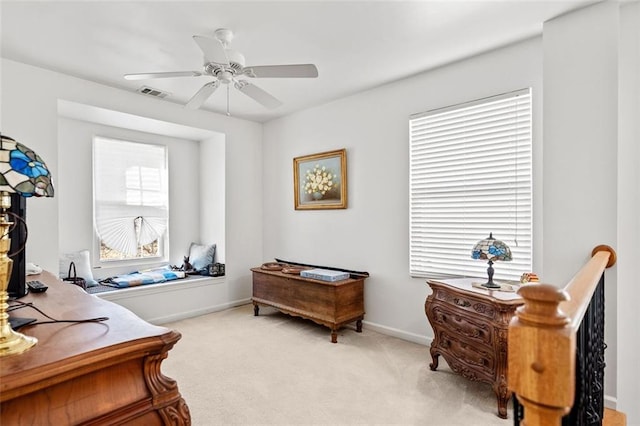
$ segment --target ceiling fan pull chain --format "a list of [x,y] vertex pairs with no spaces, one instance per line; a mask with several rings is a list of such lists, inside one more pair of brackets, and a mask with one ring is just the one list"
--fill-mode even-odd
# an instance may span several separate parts
[[227,89],[227,108],[226,115],[228,116],[232,115],[230,114],[229,105],[230,96],[229,93],[229,86],[228,84],[226,85]]

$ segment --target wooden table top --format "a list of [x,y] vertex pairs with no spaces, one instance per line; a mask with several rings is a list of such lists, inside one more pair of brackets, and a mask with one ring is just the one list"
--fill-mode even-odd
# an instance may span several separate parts
[[[522,304],[525,300],[515,292],[498,291],[491,289],[474,287],[472,283],[482,283],[486,282],[487,278],[457,278],[455,279],[431,279],[427,280],[427,284],[443,285],[452,287],[464,292],[487,299],[493,299],[505,303]],[[514,284],[514,287],[519,288],[519,286]]]
[[[45,293],[30,293],[18,301],[25,303],[31,303],[48,315],[59,320],[77,320],[101,317],[109,317],[105,322],[36,324],[20,328],[20,333],[38,338],[36,346],[23,353],[0,358],[0,401],[4,401],[39,385],[40,381],[62,380],[66,377],[71,377],[81,370],[86,371],[116,362],[117,358],[138,355],[142,352],[152,353],[167,345],[173,346],[181,337],[179,333],[166,328],[152,325],[144,321],[128,310],[118,305],[88,294],[80,287],[62,281],[50,273],[45,273],[27,276],[27,280],[39,280],[49,287]],[[28,306],[10,312],[11,317],[35,318],[39,321],[48,321],[46,317]],[[8,306],[14,306],[17,302],[11,301]]]

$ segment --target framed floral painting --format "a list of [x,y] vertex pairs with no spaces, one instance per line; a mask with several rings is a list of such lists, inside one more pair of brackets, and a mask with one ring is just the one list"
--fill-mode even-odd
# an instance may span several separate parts
[[295,210],[321,209],[347,209],[347,176],[346,149],[338,150],[297,157],[293,159],[294,177],[294,188]]

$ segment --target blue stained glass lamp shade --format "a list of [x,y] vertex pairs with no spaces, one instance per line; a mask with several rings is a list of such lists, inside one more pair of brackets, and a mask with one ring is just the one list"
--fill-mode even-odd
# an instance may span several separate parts
[[510,248],[503,242],[494,238],[493,237],[491,232],[489,237],[480,241],[478,241],[472,250],[471,257],[474,259],[479,259],[488,260],[489,266],[487,270],[488,276],[488,282],[482,285],[488,288],[499,288],[501,287],[493,282],[493,278],[494,270],[492,266],[494,261],[512,261],[512,256]]
[[54,190],[50,172],[42,159],[31,149],[7,136],[2,135],[0,142],[0,192],[17,193],[24,197],[54,197]]
[[[43,160],[31,149],[9,137],[0,134],[0,302],[0,357],[22,353],[37,344],[37,338],[23,335],[12,330],[8,321],[7,309],[8,289],[13,270],[13,262],[8,253],[11,248],[11,242],[10,233],[15,222],[10,222],[8,211],[11,207],[11,194],[17,194],[22,197],[54,197],[54,191],[50,172]],[[22,218],[14,214],[14,218],[22,222],[24,226],[23,244],[12,256],[23,251],[26,240],[26,224]]]

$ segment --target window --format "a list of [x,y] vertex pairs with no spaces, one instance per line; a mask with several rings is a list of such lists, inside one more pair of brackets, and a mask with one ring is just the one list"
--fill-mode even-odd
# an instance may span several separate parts
[[108,261],[168,258],[164,250],[167,246],[168,204],[167,160],[166,146],[137,143],[100,137],[95,137],[93,154],[94,202],[94,220],[99,249],[99,261]]
[[471,259],[471,251],[475,243],[493,233],[494,238],[504,241],[511,249],[514,260],[496,265],[496,278],[518,279],[523,272],[531,271],[532,259],[532,164],[531,93],[529,88],[519,91],[415,115],[410,118],[410,275],[419,277],[486,276],[487,263]]

